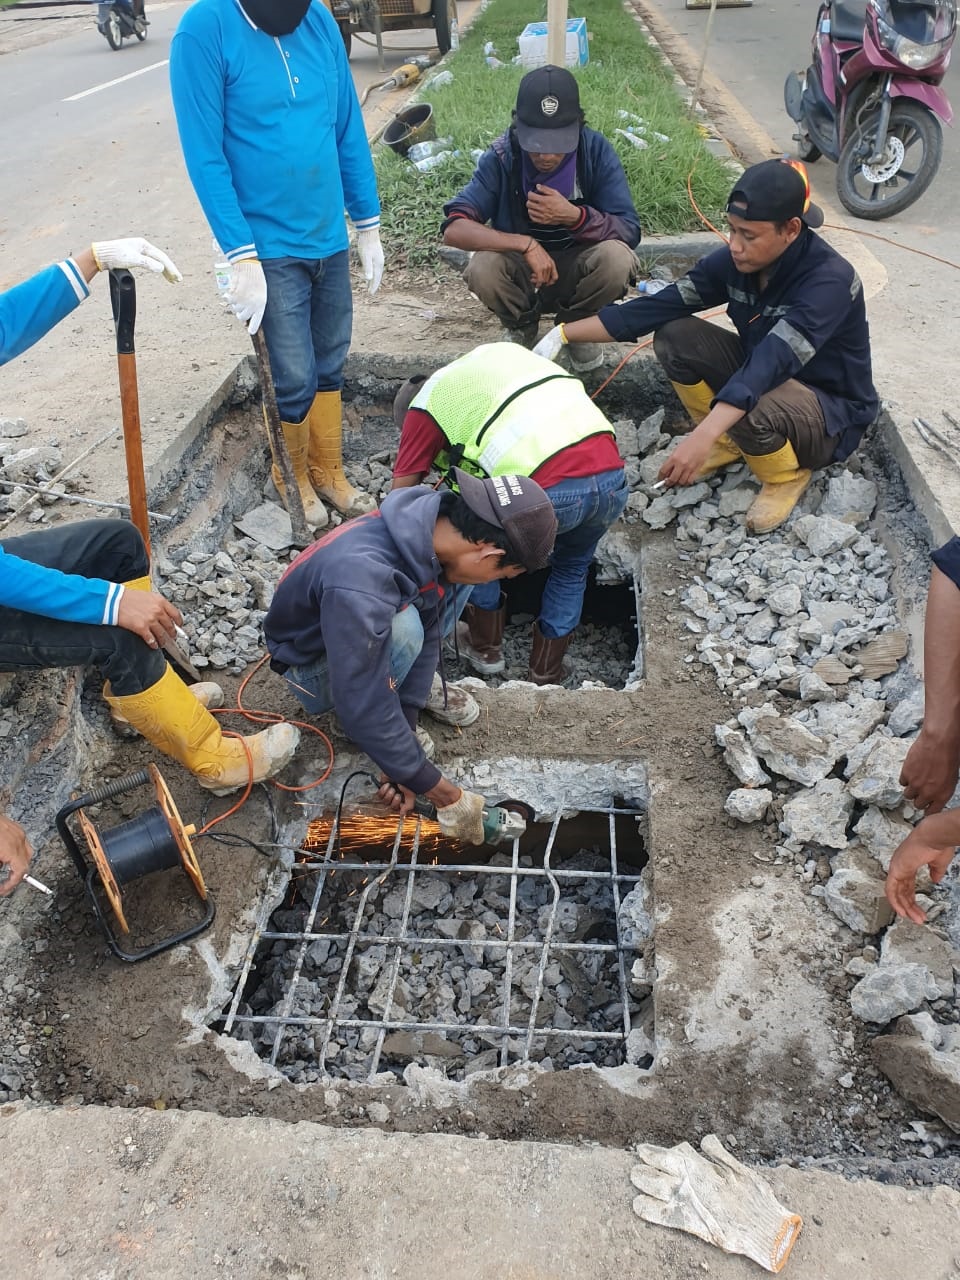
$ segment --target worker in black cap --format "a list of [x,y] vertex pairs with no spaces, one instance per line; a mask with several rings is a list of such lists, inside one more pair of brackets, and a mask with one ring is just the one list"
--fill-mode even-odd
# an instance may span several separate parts
[[[530,72],[521,79],[511,127],[484,152],[468,185],[445,205],[441,230],[445,244],[474,253],[463,275],[471,291],[503,322],[505,338],[530,347],[535,343],[541,315],[555,315],[560,322],[593,315],[604,305],[622,297],[639,273],[635,250],[640,240],[640,227],[623,168],[614,148],[603,136],[585,125],[576,78],[567,69],[548,65]],[[575,373],[595,368],[602,362],[602,353],[592,346],[573,343],[567,353]]]
[[439,666],[442,700],[447,691],[442,674],[442,639],[450,633],[469,593],[455,588],[492,582],[547,567],[553,549],[558,522],[548,495],[529,477],[511,474],[484,480],[453,468],[459,492],[420,485],[389,492],[378,509],[343,524],[304,550],[283,574],[263,623],[273,669],[283,675],[296,698],[310,715],[335,710],[345,734],[381,768],[384,780],[397,786],[382,795],[400,812],[410,812],[416,795],[425,795],[436,807],[442,834],[476,845],[483,841],[482,796],[461,789],[429,761],[433,743],[418,730],[418,714],[428,706]]
[[[603,309],[594,318],[557,326],[538,344],[537,353],[554,359],[566,343],[631,341],[654,331],[654,350],[695,425],[662,466],[659,476],[671,485],[687,485],[742,458],[763,486],[746,515],[747,527],[758,534],[774,529],[788,518],[810,481],[812,472],[849,457],[878,413],[879,403],[872,379],[869,336],[862,285],[853,267],[813,231],[824,223],[822,211],[812,202],[805,167],[798,161],[768,160],[746,169],[729,196],[727,211],[729,243],[703,258],[679,281],[655,294]],[[725,304],[736,333],[695,317],[694,313]]]

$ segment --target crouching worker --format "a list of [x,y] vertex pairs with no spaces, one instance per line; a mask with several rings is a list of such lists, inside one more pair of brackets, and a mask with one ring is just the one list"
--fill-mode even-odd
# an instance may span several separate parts
[[[284,675],[292,692],[311,715],[335,710],[345,734],[382,770],[381,797],[398,812],[409,813],[418,794],[436,804],[441,832],[466,843],[481,844],[483,796],[462,790],[427,759],[432,744],[418,737],[418,714],[428,706],[436,717],[444,713],[445,683],[438,675],[443,635],[453,631],[459,601],[467,596],[456,587],[488,583],[545,567],[553,548],[557,522],[549,498],[531,478],[512,475],[483,480],[453,469],[459,493],[419,486],[389,493],[379,509],[340,526],[303,551],[281,578],[263,626],[274,669]],[[460,724],[469,722],[469,712],[460,713]]]
[[[744,171],[728,199],[729,243],[700,260],[681,280],[655,294],[601,309],[597,316],[554,328],[534,349],[552,360],[566,343],[630,341],[654,331],[654,351],[695,425],[662,466],[659,476],[671,485],[688,485],[742,458],[763,487],[747,513],[746,525],[757,534],[775,529],[788,518],[810,481],[812,472],[849,457],[878,413],[879,403],[872,379],[869,336],[862,285],[853,267],[813,232],[823,221],[822,211],[811,202],[806,172],[799,162],[767,160]],[[695,312],[725,304],[736,334],[693,316]]]
[[202,787],[223,795],[248,783],[250,753],[254,782],[271,777],[291,760],[300,736],[292,725],[275,725],[245,740],[225,736],[204,702],[223,697],[217,686],[202,686],[203,702],[176,675],[163,656],[162,644],[173,637],[181,616],[175,606],[149,588],[148,561],[142,537],[133,525],[123,520],[91,520],[5,539],[0,549],[0,671],[96,666],[106,679],[104,694],[114,718],[140,732],[151,744],[186,767]]
[[[177,608],[149,589],[149,565],[144,543],[135,526],[123,520],[96,520],[76,523],[5,539],[0,549],[0,671],[94,665],[108,680],[104,692],[115,718],[129,724],[155,746],[187,767],[203,786],[221,795],[246,784],[249,774],[247,754],[240,739],[223,737],[217,722],[200,700],[180,681],[162,656],[161,646],[182,619]],[[88,284],[100,270],[110,268],[147,268],[174,282],[182,276],[164,253],[140,237],[95,243],[77,255],[47,269],[0,295],[0,365],[23,352],[78,306],[89,294]],[[263,780],[287,765],[300,739],[295,727],[280,725],[245,740],[252,756],[254,780]]]
[[[536,685],[561,683],[565,676],[564,655],[580,619],[588,572],[599,540],[623,510],[630,493],[612,425],[590,399],[580,381],[515,343],[483,344],[431,375],[409,378],[395,398],[394,417],[401,434],[393,481],[394,489],[420,483],[434,465],[447,472],[454,462],[473,474],[496,476],[516,470],[532,476],[547,493],[558,519],[558,532],[538,618],[534,623],[528,677]],[[458,630],[458,650],[481,675],[504,670],[502,641],[506,612],[497,582],[474,587]]]

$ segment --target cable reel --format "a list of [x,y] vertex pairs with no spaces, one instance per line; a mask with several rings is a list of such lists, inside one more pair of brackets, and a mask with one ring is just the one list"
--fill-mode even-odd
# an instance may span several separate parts
[[[91,900],[96,917],[114,954],[124,961],[137,962],[163,952],[199,934],[208,927],[215,917],[215,904],[209,896],[190,838],[197,831],[194,825],[185,825],[157,765],[153,765],[75,798],[57,812],[56,826]],[[153,873],[171,870],[179,864],[205,908],[201,919],[162,940],[137,950],[122,946],[119,935],[130,934],[123,904],[122,887]],[[157,802],[142,814],[111,829],[100,829],[84,810],[142,786],[153,786]],[[68,821],[74,816],[86,845],[84,853]]]

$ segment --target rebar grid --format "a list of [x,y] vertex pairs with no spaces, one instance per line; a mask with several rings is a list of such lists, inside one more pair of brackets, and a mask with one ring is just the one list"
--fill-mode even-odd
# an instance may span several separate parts
[[[451,1033],[499,1040],[499,1065],[529,1061],[535,1042],[558,1038],[574,1042],[595,1041],[624,1044],[631,1028],[627,971],[619,929],[621,883],[632,889],[641,876],[619,871],[616,824],[618,814],[637,818],[637,810],[620,808],[578,810],[607,817],[610,870],[556,869],[550,864],[563,809],[562,802],[551,825],[541,867],[521,867],[519,841],[513,840],[510,864],[447,864],[420,862],[421,821],[416,821],[408,864],[397,860],[406,829],[399,819],[388,863],[334,861],[334,852],[339,846],[339,823],[333,821],[323,858],[296,863],[296,874],[315,874],[316,880],[302,931],[269,930],[269,915],[277,908],[264,898],[223,1028],[229,1035],[237,1026],[267,1026],[274,1032],[268,1060],[275,1067],[285,1037],[292,1029],[323,1032],[315,1067],[326,1073],[328,1058],[342,1048],[334,1039],[336,1031],[375,1029],[377,1038],[369,1054],[368,1081],[377,1076],[386,1037],[392,1031]],[[398,1016],[391,1017],[404,953],[427,948],[504,952],[501,1013],[499,1022],[452,1022],[437,1018],[420,1018],[397,1006]],[[415,877],[423,872],[443,876],[508,877],[510,888],[506,935],[498,938],[447,938],[435,932],[409,933]],[[550,955],[561,954],[614,953],[623,1019],[623,1030],[605,1031],[588,1026],[536,1026]],[[596,879],[610,884],[616,942],[562,941],[553,937],[563,884]],[[287,942],[296,947],[296,958],[279,1011],[263,1014],[238,1012],[258,950],[277,942]],[[356,1017],[342,1009],[350,968],[359,947],[369,944],[388,947],[388,976],[382,1016]],[[321,939],[345,945],[335,991],[323,1016],[292,1013],[308,947]],[[314,927],[331,873],[364,875],[348,930],[326,931]],[[537,913],[549,912],[541,939],[516,938],[518,886],[522,877],[547,879],[553,899]],[[361,926],[371,894],[393,876],[407,875],[399,926],[390,933],[367,932]],[[510,1015],[514,957],[528,951],[540,951],[535,985],[526,1026],[517,1025]],[[347,912],[345,899],[328,906],[328,918],[337,909]]]

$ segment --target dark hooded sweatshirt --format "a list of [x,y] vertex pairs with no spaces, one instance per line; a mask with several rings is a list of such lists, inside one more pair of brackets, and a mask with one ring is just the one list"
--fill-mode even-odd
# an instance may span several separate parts
[[[378,510],[340,525],[309,547],[293,562],[281,578],[263,625],[272,668],[282,674],[288,667],[306,665],[326,655],[334,707],[346,735],[389,776],[420,795],[432,789],[442,777],[440,771],[428,761],[414,733],[418,712],[425,706],[440,657],[443,613],[448,586],[432,544],[441,495],[421,485],[389,493]],[[425,644],[402,686],[396,687],[391,674],[391,638],[394,615],[408,606],[420,611]]]

